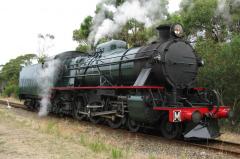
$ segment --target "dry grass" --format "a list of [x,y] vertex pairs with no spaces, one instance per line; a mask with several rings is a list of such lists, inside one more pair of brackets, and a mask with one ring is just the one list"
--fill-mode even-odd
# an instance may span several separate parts
[[233,142],[238,143],[240,143],[240,135],[236,133],[227,131],[225,131],[221,136],[219,139],[221,140]]
[[[124,151],[119,148],[116,148],[111,145],[109,145],[106,143],[100,138],[95,135],[87,133],[86,134],[86,129],[84,129],[78,125],[79,126],[75,125],[78,123],[74,122],[73,121],[72,125],[69,125],[70,121],[66,119],[66,120],[59,122],[56,121],[59,119],[51,119],[47,117],[42,119],[38,118],[37,117],[37,121],[33,120],[20,116],[15,116],[11,113],[7,111],[0,109],[0,121],[8,123],[9,122],[14,122],[14,126],[18,128],[22,128],[24,127],[33,129],[46,134],[62,138],[69,141],[79,144],[90,150],[94,153],[99,154],[100,154],[107,157],[105,158],[111,158],[115,159],[120,158],[129,158]],[[1,146],[1,142],[0,140],[0,144]]]
[[[153,141],[149,141],[138,137],[134,135],[123,135],[117,131],[107,131],[100,128],[87,122],[79,122],[75,120],[69,119],[46,117],[42,118],[38,117],[36,113],[27,112],[18,110],[18,113],[14,112],[14,109],[0,109],[0,121],[8,123],[9,122],[14,123],[16,127],[30,129],[42,134],[53,136],[68,143],[72,143],[84,147],[85,150],[90,152],[100,157],[98,158],[110,158],[117,159],[121,158],[146,159],[154,159],[165,158],[163,159],[178,158],[182,159],[189,158],[193,158],[197,156],[203,158],[220,158],[218,157],[213,157],[204,151],[194,149],[189,151],[189,147],[185,147],[187,148],[161,143],[157,143]],[[64,152],[61,152],[61,155],[65,156]],[[189,152],[193,151],[194,153],[190,155]],[[1,146],[1,139],[0,141],[0,148]],[[20,111],[23,114],[19,114]],[[225,156],[219,157],[224,158]],[[67,146],[71,146],[71,144]],[[0,150],[1,153],[1,147]]]

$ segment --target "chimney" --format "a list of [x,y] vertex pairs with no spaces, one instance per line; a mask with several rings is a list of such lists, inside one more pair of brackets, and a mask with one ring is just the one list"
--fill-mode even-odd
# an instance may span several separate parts
[[171,26],[169,25],[161,25],[156,28],[158,30],[159,34],[159,42],[162,43],[166,42],[171,36],[170,30]]

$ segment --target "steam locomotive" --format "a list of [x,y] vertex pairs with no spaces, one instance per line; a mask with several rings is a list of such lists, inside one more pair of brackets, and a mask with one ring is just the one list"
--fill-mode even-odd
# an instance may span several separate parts
[[119,128],[125,126],[131,131],[135,132],[144,127],[158,129],[164,137],[172,139],[183,136],[185,138],[202,138],[206,139],[215,138],[220,135],[218,123],[218,119],[228,117],[230,111],[229,107],[223,105],[218,92],[204,88],[198,88],[194,87],[199,67],[203,66],[203,61],[188,42],[183,39],[183,27],[180,24],[162,25],[157,28],[159,35],[158,40],[145,46],[127,49],[126,42],[119,40],[114,40],[98,45],[94,54],[89,54],[75,51],[65,52],[45,61],[45,63],[28,66],[22,69],[20,73],[19,85],[20,89],[20,99],[25,100],[25,105],[32,109],[39,109],[41,97],[40,93],[41,89],[38,81],[40,78],[39,71],[47,69],[51,67],[50,62],[57,60],[61,63],[56,68],[54,80],[49,98],[51,101],[51,105],[47,111],[64,115],[71,115],[79,120],[87,119],[96,124],[102,122],[106,123],[113,128]]

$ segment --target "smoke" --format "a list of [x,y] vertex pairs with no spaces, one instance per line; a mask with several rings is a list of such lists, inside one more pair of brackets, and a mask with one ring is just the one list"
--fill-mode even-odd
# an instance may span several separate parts
[[[88,38],[89,41],[94,43],[96,45],[99,40],[105,36],[107,36],[111,37],[115,34],[120,32],[125,24],[130,20],[133,19],[137,20],[139,22],[144,23],[146,27],[152,26],[153,25],[161,20],[166,18],[167,10],[166,6],[168,3],[167,1],[157,0],[147,0],[149,1],[141,0],[126,0],[123,4],[117,7],[116,7],[112,4],[108,4],[104,1],[101,3],[105,3],[102,6],[101,10],[97,13],[95,17],[94,17],[92,30]],[[106,18],[106,13],[111,13],[112,17],[110,18]]]
[[230,9],[229,2],[226,0],[218,0],[218,3],[216,11],[216,16],[220,16],[225,20],[226,24],[229,23],[233,22],[232,21],[230,13]]
[[232,17],[230,11],[230,9],[239,9],[240,5],[240,0],[230,0],[232,1],[226,0],[218,0],[216,12],[215,11],[216,16],[219,16],[223,18],[225,22],[225,24],[231,24],[232,22]]
[[58,60],[52,60],[54,61],[50,61],[44,64],[43,68],[38,72],[39,74],[38,85],[40,89],[39,95],[41,98],[40,105],[40,109],[38,115],[42,117],[47,115],[51,106],[50,98],[51,94],[51,89],[54,85],[57,79],[57,78],[59,71],[60,61]]

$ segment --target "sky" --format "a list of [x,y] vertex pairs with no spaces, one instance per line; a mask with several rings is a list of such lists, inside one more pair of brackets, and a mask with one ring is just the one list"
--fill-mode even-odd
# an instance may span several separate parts
[[[72,34],[73,30],[78,29],[83,19],[88,15],[94,15],[96,5],[100,0],[30,0],[1,0],[0,3],[0,65],[4,64],[11,59],[21,55],[29,53],[33,53],[37,54],[39,51],[39,47],[43,42],[39,40],[38,35],[41,34],[45,35],[49,33],[54,35],[55,39],[51,43],[51,47],[47,50],[48,57],[65,51],[74,50],[78,44],[72,40]],[[180,2],[180,0],[170,0],[169,5],[169,11],[173,12],[177,10]]]

